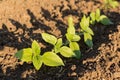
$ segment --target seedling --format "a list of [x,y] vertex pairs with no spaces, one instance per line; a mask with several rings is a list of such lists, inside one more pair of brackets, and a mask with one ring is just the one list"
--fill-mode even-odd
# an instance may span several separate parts
[[64,65],[64,64],[62,60],[59,56],[52,52],[46,52],[42,55],[40,55],[41,51],[39,44],[35,41],[33,41],[31,48],[25,48],[19,51],[15,54],[15,56],[24,62],[32,62],[34,66],[36,69],[37,70],[39,70],[41,67],[43,63],[48,66],[59,66]]
[[104,25],[108,25],[113,24],[109,19],[107,16],[103,15],[102,16],[99,9],[97,9],[96,12],[91,12],[90,15],[90,20],[91,18],[90,22],[91,24],[95,24],[95,22],[99,22],[103,24]]
[[57,39],[56,37],[50,34],[46,33],[42,33],[42,37],[44,40],[45,41],[48,43],[53,45],[54,47],[52,51],[52,52],[58,54],[56,53],[60,53],[62,56],[66,57],[70,58],[68,57],[72,57],[76,56],[74,52],[73,53],[72,49],[68,48],[70,47],[64,46],[63,47],[62,38]]
[[118,1],[114,0],[104,0],[104,5],[106,6],[103,6],[107,9],[112,8],[116,8],[118,5],[119,7],[119,5]]
[[80,25],[82,33],[83,31],[84,37],[84,41],[86,44],[87,45],[91,48],[93,47],[92,37],[94,34],[92,30],[89,26],[90,26],[90,17],[86,17],[85,14],[81,20]]
[[[64,66],[64,64],[62,60],[58,55],[59,52],[62,56],[69,58],[72,57],[76,57],[78,60],[81,56],[81,53],[80,48],[78,42],[81,39],[79,35],[77,34],[76,33],[72,17],[69,17],[68,22],[68,26],[67,33],[65,34],[67,41],[66,39],[67,44],[63,43],[62,38],[57,39],[56,37],[52,35],[47,33],[43,33],[41,34],[44,41],[54,46],[52,50],[53,51],[48,51],[42,54],[44,55],[41,55],[41,49],[37,41],[34,40],[32,43],[31,48],[25,48],[18,51],[15,55],[16,57],[24,62],[32,62],[34,66],[37,69],[35,70],[39,70],[41,68],[42,64],[44,64],[48,66]],[[94,34],[91,28],[90,27],[90,23],[93,24],[95,24],[95,22],[100,22],[105,25],[112,24],[112,22],[104,15],[100,15],[100,10],[98,9],[97,8],[96,12],[92,12],[90,15],[90,17],[87,17],[84,15],[80,22],[81,32],[83,36],[84,34],[84,41],[86,44],[87,45],[91,48],[93,47],[92,37]]]
[[68,20],[68,27],[66,35],[66,37],[69,43],[68,42],[69,46],[76,55],[76,57],[78,60],[81,56],[80,47],[79,49],[79,44],[77,43],[80,39],[80,36],[76,34],[74,25],[72,17],[70,16]]

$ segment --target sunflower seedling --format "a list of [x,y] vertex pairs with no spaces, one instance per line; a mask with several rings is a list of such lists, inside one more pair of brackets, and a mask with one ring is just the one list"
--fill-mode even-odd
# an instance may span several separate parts
[[43,40],[50,44],[52,44],[54,47],[52,51],[53,52],[57,54],[58,53],[60,53],[62,56],[70,58],[68,57],[74,57],[75,55],[75,54],[69,47],[65,46],[63,46],[62,38],[57,39],[56,37],[50,34],[46,33],[42,33],[42,36]]
[[104,25],[108,25],[113,24],[107,16],[103,15],[102,16],[99,9],[97,9],[96,12],[91,12],[90,15],[90,22],[91,24],[95,24],[95,22],[99,22],[103,24]]
[[116,8],[118,5],[119,7],[119,5],[118,1],[114,0],[104,0],[104,5],[105,9],[114,8]]
[[84,37],[84,41],[86,44],[87,45],[91,48],[93,47],[92,37],[94,34],[92,30],[89,26],[90,26],[90,17],[86,17],[85,14],[81,20],[80,24],[81,30],[83,33]]
[[81,53],[79,45],[77,42],[80,40],[80,36],[76,34],[76,33],[73,21],[72,17],[70,16],[68,20],[68,26],[67,33],[65,34],[68,41],[69,46],[71,50],[75,53],[77,59],[79,59],[81,57]]
[[36,69],[37,70],[39,70],[41,67],[43,63],[48,66],[59,66],[64,65],[63,61],[62,60],[59,56],[52,52],[46,52],[42,55],[40,55],[41,51],[39,44],[34,40],[32,43],[32,44],[31,48],[25,48],[19,51],[15,54],[16,57],[24,62],[32,62],[34,66]]

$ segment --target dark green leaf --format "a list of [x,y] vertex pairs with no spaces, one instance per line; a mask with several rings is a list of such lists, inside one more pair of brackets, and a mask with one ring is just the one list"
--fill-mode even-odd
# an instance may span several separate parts
[[16,57],[25,62],[33,61],[32,60],[32,49],[30,48],[25,48],[27,49],[23,49],[19,51],[15,54]]
[[64,67],[64,64],[61,58],[56,54],[52,52],[45,52],[42,57],[43,61],[44,64],[48,66],[59,66],[63,65]]
[[47,33],[42,33],[42,38],[47,42],[53,45],[55,45],[57,41],[57,38],[54,36]]
[[103,15],[101,15],[100,18],[100,22],[105,25],[108,25],[113,24],[109,19],[107,16]]
[[42,64],[42,57],[39,55],[35,56],[33,56],[33,64],[37,71],[38,70],[41,68]]

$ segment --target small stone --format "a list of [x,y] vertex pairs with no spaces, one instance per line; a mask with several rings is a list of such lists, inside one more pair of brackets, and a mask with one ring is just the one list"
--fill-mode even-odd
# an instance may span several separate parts
[[73,76],[77,76],[77,74],[78,73],[75,72],[71,73],[72,78]]
[[76,65],[72,65],[71,69],[73,72],[76,68]]

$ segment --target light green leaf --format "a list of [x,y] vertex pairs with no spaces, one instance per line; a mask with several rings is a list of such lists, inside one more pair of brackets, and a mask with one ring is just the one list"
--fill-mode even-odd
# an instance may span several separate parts
[[15,58],[16,57],[21,60],[25,62],[33,61],[32,60],[32,49],[30,48],[25,48],[27,49],[23,49],[19,51],[15,54]]
[[108,25],[113,24],[109,19],[107,16],[103,15],[101,15],[100,18],[100,22],[105,25]]
[[99,8],[98,10],[97,8],[95,17],[97,22],[101,21],[99,20],[100,18],[100,13],[101,15],[100,10]]
[[47,33],[42,33],[42,38],[47,42],[53,45],[55,45],[57,41],[57,38],[54,36]]
[[93,47],[92,36],[88,33],[84,33],[84,41],[86,44],[87,45],[91,48]]
[[75,41],[79,41],[80,40],[80,36],[73,34],[68,34],[67,32],[66,37],[69,42]]
[[75,57],[75,53],[71,50],[73,49],[68,48],[70,47],[64,46],[60,48],[60,54],[65,57],[69,57],[67,58],[71,57]]
[[36,43],[38,42],[34,40],[32,43],[32,51],[34,55],[39,55],[41,51],[40,52],[40,47],[38,43]]
[[76,50],[80,50],[79,46],[77,42],[70,42],[69,48],[70,47],[73,51]]
[[93,35],[94,35],[94,34],[91,28],[88,27],[88,29],[87,27],[85,31],[90,34]]
[[35,56],[33,56],[33,64],[37,71],[38,70],[41,68],[42,64],[42,57],[39,55]]
[[91,21],[90,22],[91,24],[95,24],[95,20],[96,20],[95,16],[95,12],[91,12],[90,15]]
[[90,18],[88,16],[88,18],[84,15],[82,19],[81,20],[80,25],[83,30],[87,30],[85,29],[89,27]]
[[58,53],[60,48],[62,45],[62,38],[59,38],[57,41],[57,42],[54,48],[55,49],[55,53]]
[[70,45],[71,50],[72,49],[75,54],[77,59],[79,59],[81,56],[81,54],[79,46],[77,42],[70,42],[69,47]]
[[87,19],[85,15],[84,15],[80,23],[80,25],[83,31],[90,33],[92,35],[94,35],[93,31],[91,31],[93,30],[89,28],[89,24],[90,18],[88,17]]
[[115,8],[120,5],[119,4],[117,1],[116,1],[115,1],[111,3],[111,5],[114,9]]
[[48,66],[59,66],[63,65],[64,67],[64,64],[61,58],[56,54],[52,52],[45,52],[42,57],[43,61],[44,64]]
[[67,33],[71,34],[75,34],[75,30],[73,20],[71,16],[70,16],[68,20],[68,26]]

